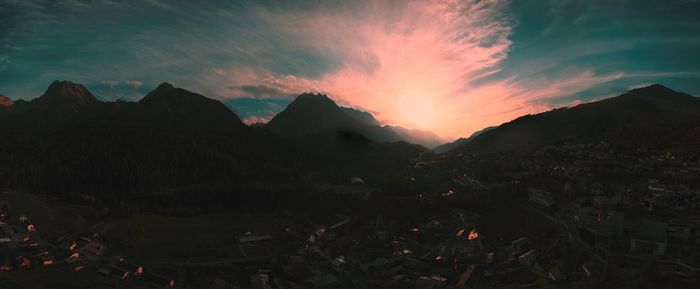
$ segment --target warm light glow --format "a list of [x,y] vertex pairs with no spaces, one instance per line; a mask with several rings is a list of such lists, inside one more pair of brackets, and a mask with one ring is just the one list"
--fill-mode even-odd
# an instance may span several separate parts
[[431,95],[415,95],[408,95],[402,96],[398,102],[398,107],[400,119],[397,119],[397,121],[405,124],[409,124],[413,127],[417,127],[426,128],[431,127],[434,116],[432,100]]
[[479,236],[478,234],[475,230],[471,230],[468,235],[468,240],[472,240],[478,238]]

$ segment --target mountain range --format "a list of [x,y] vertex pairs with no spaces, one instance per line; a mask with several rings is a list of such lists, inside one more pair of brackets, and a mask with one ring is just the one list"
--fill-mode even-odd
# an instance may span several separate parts
[[[54,81],[39,98],[28,101],[0,97],[0,188],[46,193],[65,198],[90,198],[118,202],[137,199],[140,203],[215,206],[226,204],[242,207],[266,206],[328,197],[317,191],[326,184],[348,183],[350,177],[360,177],[375,187],[392,190],[421,156],[431,152],[424,147],[436,138],[433,134],[392,126],[383,126],[369,113],[358,109],[339,106],[325,95],[307,93],[300,95],[266,125],[251,127],[244,125],[238,116],[219,101],[164,83],[137,102],[105,102],[98,100],[85,86],[68,81]],[[437,152],[457,153],[526,153],[541,146],[603,141],[618,146],[695,151],[700,147],[700,99],[659,85],[653,85],[629,91],[616,97],[522,117],[495,127],[490,127],[469,137],[435,148]]]
[[327,96],[322,94],[304,93],[295,98],[287,107],[264,126],[282,137],[307,137],[311,135],[332,131],[357,133],[377,142],[391,142],[404,141],[409,143],[418,144],[428,148],[432,148],[446,141],[431,132],[394,126],[383,126],[369,113],[358,109],[339,106]]
[[538,114],[523,116],[494,128],[490,128],[473,137],[455,142],[446,150],[457,151],[486,152],[524,152],[546,145],[554,145],[567,143],[606,142],[617,146],[640,147],[659,149],[697,150],[700,145],[700,98],[673,90],[658,84],[631,90],[619,96],[570,107],[561,108]]
[[497,126],[490,126],[475,132],[470,136],[466,138],[460,138],[452,142],[439,145],[432,150],[437,153],[443,153],[448,152],[452,150],[467,144],[469,142],[478,136],[487,131],[497,128]]
[[80,198],[86,194],[112,200],[157,198],[161,201],[202,202],[187,193],[212,194],[208,202],[215,203],[224,199],[240,205],[260,199],[232,195],[230,191],[243,190],[257,192],[257,197],[281,199],[298,194],[313,193],[308,184],[347,180],[352,176],[362,176],[369,180],[385,181],[387,174],[394,174],[427,149],[405,143],[376,142],[354,131],[316,130],[313,138],[288,138],[268,128],[254,128],[244,125],[236,114],[219,101],[164,83],[137,102],[101,102],[85,86],[68,81],[54,81],[42,95],[30,101],[12,101],[4,97],[0,115],[0,188],[48,193],[63,197]]

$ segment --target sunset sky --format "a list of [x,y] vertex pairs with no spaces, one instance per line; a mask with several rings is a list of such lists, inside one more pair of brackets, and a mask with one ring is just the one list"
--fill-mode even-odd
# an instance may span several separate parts
[[0,5],[0,93],[15,99],[31,99],[40,95],[52,80],[70,80],[84,84],[102,100],[138,100],[163,81],[223,101],[248,122],[267,121],[303,91],[326,93],[340,104],[367,110],[384,123],[429,130],[450,138],[466,136],[487,126],[497,125],[523,115],[616,95],[631,88],[657,83],[695,95],[700,95],[700,41],[699,0],[640,1],[623,0],[589,1],[529,0],[516,1],[253,1],[79,0],[63,1],[1,0]]

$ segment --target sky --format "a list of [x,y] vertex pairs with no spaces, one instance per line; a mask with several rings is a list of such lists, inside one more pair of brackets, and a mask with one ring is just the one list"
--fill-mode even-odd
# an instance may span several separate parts
[[0,93],[15,99],[31,99],[40,95],[54,79],[84,83],[99,99],[137,101],[163,81],[222,101],[248,123],[266,122],[302,92],[324,92],[341,105],[367,110],[383,123],[433,131],[447,138],[466,136],[487,126],[498,125],[521,116],[618,95],[630,89],[656,83],[697,96],[700,92],[700,1],[580,0],[391,1],[274,0],[260,1],[108,0],[1,0],[0,13]]

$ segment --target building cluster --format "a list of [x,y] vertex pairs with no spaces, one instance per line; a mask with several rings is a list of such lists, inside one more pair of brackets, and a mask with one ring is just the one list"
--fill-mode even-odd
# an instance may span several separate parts
[[35,270],[39,267],[48,267],[55,270],[81,272],[89,271],[118,279],[141,288],[178,288],[174,279],[167,277],[160,273],[146,271],[144,267],[128,262],[122,258],[110,255],[105,241],[98,233],[87,236],[81,235],[66,235],[54,240],[44,239],[40,233],[42,229],[32,222],[31,216],[25,214],[11,215],[7,206],[3,206],[0,216],[0,270],[4,271],[27,270]]

